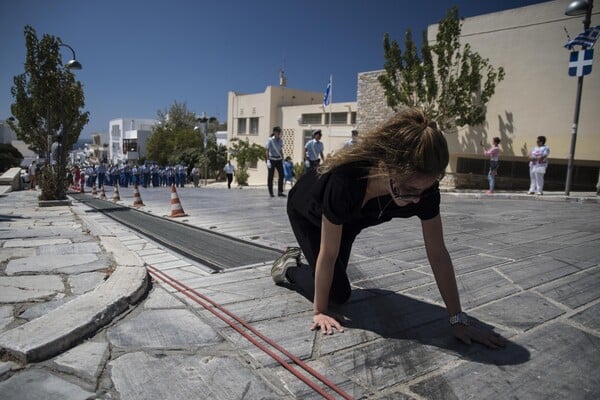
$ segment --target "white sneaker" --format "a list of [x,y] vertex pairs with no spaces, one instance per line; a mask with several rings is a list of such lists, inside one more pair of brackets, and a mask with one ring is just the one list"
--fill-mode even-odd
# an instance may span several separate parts
[[273,281],[277,284],[290,283],[286,276],[286,274],[289,268],[298,267],[300,266],[300,248],[293,248],[288,248],[285,253],[281,256],[275,261],[271,270],[271,274]]

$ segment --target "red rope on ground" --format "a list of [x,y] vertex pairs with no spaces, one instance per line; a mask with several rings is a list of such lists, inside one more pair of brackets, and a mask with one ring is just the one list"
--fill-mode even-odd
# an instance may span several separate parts
[[[347,400],[352,400],[352,397],[346,393],[332,382],[275,342],[257,330],[248,323],[226,309],[206,296],[151,266],[146,264],[147,269],[153,277],[166,283],[196,302],[222,320],[261,350],[278,362],[291,373],[318,393],[327,399],[334,399],[334,398],[291,366],[283,359],[255,339],[233,322],[213,309],[216,308],[250,331],[262,340],[292,360],[293,362]],[[208,302],[212,307],[205,303]]]

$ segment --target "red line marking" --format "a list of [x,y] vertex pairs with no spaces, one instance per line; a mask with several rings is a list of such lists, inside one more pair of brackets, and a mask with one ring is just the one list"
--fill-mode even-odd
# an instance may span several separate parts
[[295,369],[279,356],[265,346],[247,333],[238,325],[218,312],[213,309],[215,308],[230,317],[239,324],[243,326],[262,340],[286,356],[297,365],[347,400],[352,400],[353,398],[332,382],[309,366],[300,359],[263,334],[248,323],[211,299],[165,273],[160,271],[148,264],[146,264],[148,271],[154,278],[164,282],[202,306],[230,326],[258,348],[270,356],[296,377],[327,399],[335,399],[333,397]]

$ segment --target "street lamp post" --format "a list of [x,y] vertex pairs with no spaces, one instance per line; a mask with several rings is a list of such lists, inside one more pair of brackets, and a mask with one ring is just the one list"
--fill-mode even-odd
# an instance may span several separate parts
[[[572,132],[565,187],[565,195],[569,196],[572,182],[573,168],[576,143],[582,91],[584,76],[582,75],[578,77],[576,97],[575,107],[572,128]],[[591,15],[593,7],[593,0],[575,0],[570,3],[565,11],[565,15],[570,16],[586,15],[583,22],[585,32],[589,27],[591,22]]]
[[[58,180],[63,179],[66,174],[66,145],[67,141],[66,138],[69,133],[67,127],[63,125],[64,121],[62,121],[63,117],[61,114],[61,133],[60,142],[56,157]],[[77,61],[74,49],[69,44],[59,43],[58,47],[67,47],[71,52],[73,58],[63,65],[70,70],[82,70],[82,65]],[[48,128],[49,148],[49,157],[48,162],[52,165],[51,143],[51,133],[50,128]]]
[[206,117],[206,113],[203,112],[202,116],[195,119],[200,125],[200,131],[203,135],[204,151],[203,149],[204,157],[204,166],[205,186],[207,186],[208,164],[207,153],[208,131],[208,123],[209,119]]

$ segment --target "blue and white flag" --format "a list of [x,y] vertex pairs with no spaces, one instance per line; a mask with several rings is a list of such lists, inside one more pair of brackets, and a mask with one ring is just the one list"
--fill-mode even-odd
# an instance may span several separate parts
[[570,76],[582,76],[590,74],[592,70],[593,56],[593,49],[574,51],[570,53],[570,59],[568,72]]
[[577,45],[581,46],[583,49],[592,48],[600,35],[600,25],[598,26],[592,27],[585,30],[585,32],[579,34],[573,39],[568,40],[564,47],[568,48],[570,50]]
[[331,75],[325,91],[323,101],[323,106],[325,107],[331,103],[331,98],[332,82],[332,78]]

